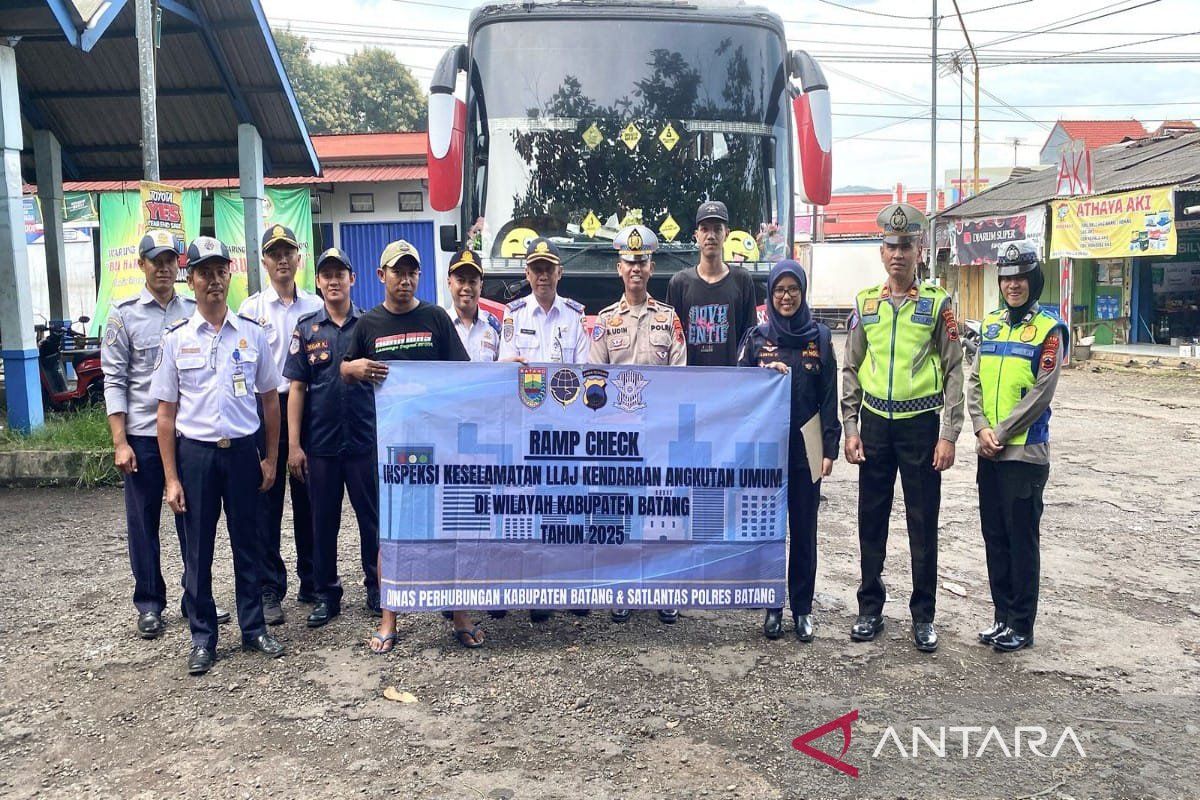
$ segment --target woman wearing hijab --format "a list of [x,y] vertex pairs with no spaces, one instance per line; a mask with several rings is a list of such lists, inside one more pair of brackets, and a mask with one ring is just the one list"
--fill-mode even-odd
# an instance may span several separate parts
[[1032,243],[1022,240],[1006,246],[996,261],[1002,307],[988,314],[983,322],[981,344],[968,384],[967,400],[978,442],[977,480],[980,502],[980,514],[994,614],[994,624],[979,634],[979,641],[999,652],[1012,652],[1032,646],[1039,591],[1040,521],[1043,509],[1043,493],[1049,474],[1049,437],[1050,407],[1068,338],[1065,326],[1058,317],[1037,303],[1045,282],[1038,251]]
[[[813,319],[807,299],[807,279],[801,264],[789,259],[778,262],[769,274],[768,322],[748,331],[741,344],[738,365],[770,368],[792,377],[792,395],[788,469],[788,513],[790,540],[788,567],[788,591],[797,639],[811,643],[815,633],[812,611],[817,556],[816,533],[821,478],[830,475],[839,447],[841,427],[837,414],[837,366],[829,328]],[[818,414],[822,441],[820,475],[812,476],[801,427]],[[767,609],[763,630],[766,637],[774,640],[783,635],[782,608]]]

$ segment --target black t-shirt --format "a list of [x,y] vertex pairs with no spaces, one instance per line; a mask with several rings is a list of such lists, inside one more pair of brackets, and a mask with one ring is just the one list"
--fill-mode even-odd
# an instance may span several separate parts
[[345,360],[356,360],[364,357],[379,361],[417,360],[422,361],[470,361],[469,357],[446,311],[437,306],[421,301],[414,310],[401,314],[394,314],[381,304],[363,315],[354,327],[353,335],[345,356]]
[[744,268],[730,264],[728,274],[716,283],[709,283],[700,277],[695,266],[671,276],[666,295],[666,303],[675,309],[684,328],[687,345],[687,366],[735,366],[737,362],[738,346],[747,331],[757,325],[756,296],[753,278]]

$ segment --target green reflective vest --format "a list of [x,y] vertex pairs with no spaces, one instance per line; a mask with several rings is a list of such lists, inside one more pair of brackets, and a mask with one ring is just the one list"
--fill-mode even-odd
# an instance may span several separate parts
[[863,390],[863,407],[881,416],[891,419],[912,417],[942,408],[944,380],[939,353],[933,337],[937,321],[948,295],[941,287],[914,285],[903,305],[898,309],[890,302],[886,283],[860,292],[856,297],[857,314],[867,340],[866,354],[857,374]]
[[[1044,342],[1051,333],[1061,328],[1060,337],[1065,343],[1065,329],[1061,321],[1035,305],[1023,321],[1014,326],[1009,325],[1007,308],[990,312],[983,321],[978,365],[984,412],[990,427],[994,428],[1011,414],[1014,408],[1035,384],[1040,370]],[[1049,408],[1026,430],[1008,440],[1005,445],[1041,444],[1048,441],[1051,412]]]

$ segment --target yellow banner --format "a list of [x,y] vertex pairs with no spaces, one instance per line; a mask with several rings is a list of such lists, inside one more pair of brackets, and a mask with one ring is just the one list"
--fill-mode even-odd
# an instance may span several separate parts
[[1176,255],[1177,238],[1174,220],[1174,187],[1159,187],[1118,194],[1056,201],[1052,202],[1051,258],[1121,258]]

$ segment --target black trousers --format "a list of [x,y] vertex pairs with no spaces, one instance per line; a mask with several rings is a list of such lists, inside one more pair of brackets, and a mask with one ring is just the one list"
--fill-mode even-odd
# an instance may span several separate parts
[[379,513],[375,452],[358,455],[330,457],[308,455],[309,483],[316,489],[310,494],[314,537],[313,560],[315,593],[319,598],[339,605],[343,592],[337,569],[337,544],[342,514],[343,488],[348,495],[358,523],[361,562],[365,586],[369,593],[378,591],[379,584],[377,562],[379,547],[378,533]]
[[[126,437],[136,459],[137,471],[124,476],[124,498],[127,518],[128,552],[134,580],[133,604],[139,613],[153,612],[161,614],[166,606],[166,588],[161,569],[160,527],[165,478],[156,436],[131,436]],[[176,515],[174,519],[181,557],[185,548],[182,518]]]
[[886,592],[882,577],[897,470],[900,476],[904,499],[910,548],[913,592],[909,603],[913,623],[934,621],[937,574],[937,545],[942,475],[932,467],[933,452],[939,437],[939,415],[933,411],[909,418],[890,420],[864,409],[860,418],[860,433],[867,462],[859,466],[859,495],[858,516],[862,582],[858,591],[859,615],[882,615]]
[[984,540],[990,587],[995,611],[995,621],[1003,623],[1021,635],[1032,635],[1037,611],[1040,563],[1040,522],[1043,511],[1043,493],[1049,474],[1049,466],[1010,461],[993,461],[981,457],[978,462],[977,481],[979,490],[981,526]]
[[790,457],[788,480],[788,527],[789,539],[787,577],[789,605],[793,616],[811,614],[817,565],[817,525],[820,496],[820,480],[813,484],[805,455],[801,453]]
[[[314,594],[312,513],[307,485],[291,477],[287,467],[289,448],[287,413],[287,394],[280,394],[279,398],[281,416],[276,479],[270,490],[258,497],[257,526],[264,548],[263,591],[273,593],[280,598],[286,597],[288,580],[287,569],[281,555],[281,532],[285,487],[290,487],[295,545],[297,557],[297,574],[302,594]],[[265,426],[260,426],[258,437],[259,453],[265,456]],[[261,401],[258,406],[261,420]]]
[[244,641],[265,633],[261,593],[261,543],[254,524],[258,489],[262,479],[254,437],[233,439],[230,448],[219,448],[214,444],[181,438],[177,440],[177,461],[185,502],[185,598],[189,612],[193,645],[215,649],[217,641],[216,609],[212,594],[212,571],[217,523],[223,506],[232,551],[238,619]]

